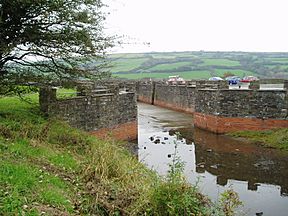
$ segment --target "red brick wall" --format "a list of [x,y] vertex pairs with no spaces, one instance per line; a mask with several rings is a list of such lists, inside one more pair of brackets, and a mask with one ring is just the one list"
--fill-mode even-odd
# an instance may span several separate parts
[[288,128],[288,120],[267,119],[261,120],[263,119],[251,118],[240,118],[222,117],[195,112],[194,115],[194,125],[199,128],[214,132],[215,133],[220,133],[218,134],[236,131],[251,130],[257,131],[262,130],[267,130],[277,128]]
[[91,132],[91,134],[97,136],[95,137],[104,138],[112,138],[117,140],[121,140],[128,141],[137,139],[138,133],[138,125],[137,121],[133,121],[135,122],[130,122],[122,124],[115,126],[112,128],[105,128],[95,131]]

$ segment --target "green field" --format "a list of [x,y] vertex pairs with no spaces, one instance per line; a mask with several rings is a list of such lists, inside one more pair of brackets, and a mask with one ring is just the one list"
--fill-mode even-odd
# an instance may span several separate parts
[[115,77],[139,79],[144,77],[157,78],[166,78],[170,75],[179,75],[187,79],[205,79],[214,76],[223,76],[223,74],[228,72],[236,75],[242,77],[246,75],[254,75],[260,78],[280,78],[288,79],[288,71],[286,72],[288,65],[288,53],[256,53],[234,52],[212,52],[196,51],[194,52],[175,52],[159,53],[155,52],[151,53],[142,53],[120,54],[109,55],[109,58],[112,63],[112,67],[111,71]]
[[288,69],[288,64],[286,65],[269,65],[267,66],[271,69],[275,68],[274,69],[278,68],[276,69],[283,70]]
[[236,75],[237,76],[242,77],[250,75],[254,75],[256,76],[258,75],[250,71],[243,70],[237,69],[233,70],[219,69],[215,69],[215,71],[218,77],[219,75],[220,77],[224,75],[224,73],[230,72],[231,73]]
[[[189,71],[169,73],[140,73],[120,74],[114,75],[115,77],[131,79],[153,78],[161,78],[165,79],[173,75],[180,75],[185,79],[207,79],[212,76],[223,76],[223,74],[227,72],[227,70],[217,69],[219,70],[216,69],[212,74],[211,71]],[[248,75],[253,75],[253,73],[249,71],[239,70],[229,70],[229,72],[241,77]]]
[[113,67],[112,68],[111,70],[113,74],[113,72],[122,71],[129,71],[136,68],[140,67],[140,65],[146,61],[147,61],[147,58],[132,58],[130,59],[118,59],[115,61],[113,61],[111,62]]
[[275,63],[283,63],[288,64],[288,58],[270,58],[269,60]]
[[120,53],[118,54],[112,54],[108,56],[109,58],[116,59],[122,59],[129,58],[127,59],[134,58],[141,58],[145,57],[146,54],[144,53]]
[[159,64],[153,67],[148,69],[148,71],[152,71],[165,70],[174,70],[180,67],[187,66],[191,65],[191,62],[176,62],[178,63],[163,64]]
[[234,61],[227,59],[203,59],[204,62],[203,65],[207,65],[222,66],[240,66],[240,63],[238,61]]
[[151,54],[152,57],[156,59],[174,59],[176,55],[170,54],[172,55],[166,54]]
[[151,73],[127,74],[119,74],[115,75],[116,77],[123,78],[133,79],[152,78],[168,78],[169,76],[176,75],[180,75],[185,79],[204,79],[210,77],[210,72],[208,71],[192,71],[188,72],[184,72],[166,73]]

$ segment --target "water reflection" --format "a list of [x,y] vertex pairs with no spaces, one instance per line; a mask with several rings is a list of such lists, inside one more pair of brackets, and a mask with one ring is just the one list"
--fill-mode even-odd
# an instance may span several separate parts
[[144,104],[139,104],[139,136],[138,140],[139,152],[139,160],[162,175],[166,174],[172,161],[175,150],[176,137],[174,132],[179,131],[184,138],[182,141],[178,142],[177,153],[185,164],[185,168],[184,172],[189,182],[194,183],[198,182],[200,189],[212,198],[216,200],[221,192],[230,187],[232,187],[240,196],[244,203],[248,215],[255,215],[256,212],[263,212],[263,215],[287,215],[288,207],[288,155],[275,150],[268,149],[243,141],[232,139],[226,136],[220,136],[201,130],[193,129],[192,124],[192,116]]

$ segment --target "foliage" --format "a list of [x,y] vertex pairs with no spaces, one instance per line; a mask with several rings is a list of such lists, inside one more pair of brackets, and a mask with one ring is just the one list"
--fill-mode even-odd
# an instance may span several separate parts
[[220,202],[223,207],[224,212],[226,216],[231,216],[235,215],[235,208],[236,208],[243,204],[240,200],[238,194],[233,191],[232,189],[228,189],[228,190],[221,194]]
[[235,76],[235,74],[230,72],[225,72],[222,77],[225,78],[231,76]]
[[56,1],[42,0],[37,1],[25,0],[9,1],[11,0],[2,0],[0,4],[0,93],[2,94],[16,90],[13,86],[20,84],[27,84],[27,82],[39,82],[44,80],[48,82],[82,77],[97,78],[102,75],[102,69],[105,64],[97,64],[92,68],[86,68],[83,66],[93,59],[104,58],[106,49],[112,46],[112,38],[104,35],[103,30],[103,22],[105,15],[101,12],[104,5],[101,0],[60,0]]
[[163,179],[147,168],[142,164],[123,147],[123,143],[119,143],[112,140],[99,140],[86,133],[70,127],[65,123],[55,119],[47,119],[40,114],[37,102],[37,94],[29,96],[31,103],[27,104],[15,97],[0,98],[0,203],[1,213],[7,215],[137,215],[224,215],[223,206],[215,206],[204,196],[199,193],[197,186],[188,184],[182,174],[183,165],[177,157],[176,150],[174,156],[169,175]]
[[218,202],[214,203],[202,194],[200,194],[197,185],[191,185],[186,180],[183,173],[185,164],[181,160],[177,151],[179,143],[178,141],[182,139],[180,132],[175,132],[176,140],[174,143],[175,146],[171,165],[169,164],[170,168],[167,176],[159,180],[154,183],[154,190],[152,191],[150,205],[147,209],[147,213],[150,215],[184,215],[230,216],[236,215],[236,209],[242,205],[242,203],[239,198],[238,194],[231,189],[229,189],[220,194],[220,198]]
[[151,196],[151,205],[148,212],[152,215],[205,215],[206,208],[210,203],[210,201],[198,192],[197,186],[193,186],[187,183],[183,175],[184,164],[179,157],[177,152],[178,144],[178,140],[180,140],[180,134],[176,132],[176,140],[174,144],[175,149],[173,154],[172,163],[168,165],[170,166],[167,177],[160,181],[156,181],[153,192]]
[[242,131],[230,133],[230,135],[234,136],[235,137],[242,137],[247,138],[253,141],[261,144],[267,147],[275,148],[283,150],[288,151],[288,131],[287,127],[282,129],[277,129],[265,131]]

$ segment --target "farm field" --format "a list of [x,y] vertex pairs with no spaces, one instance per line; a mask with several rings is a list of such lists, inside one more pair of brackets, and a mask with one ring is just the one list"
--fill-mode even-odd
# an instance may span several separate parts
[[179,75],[186,79],[207,79],[212,76],[224,76],[228,74],[235,75],[242,77],[249,75],[253,75],[262,78],[280,78],[288,79],[288,53],[258,53],[236,52],[212,52],[196,51],[190,52],[165,52],[141,53],[115,54],[109,55],[108,59],[111,63],[111,68],[112,76],[122,78],[132,79],[153,78],[167,78],[172,75]]
[[[210,71],[184,71],[184,72],[158,73],[147,72],[143,73],[136,73],[124,74],[120,74],[114,75],[115,77],[131,79],[135,79],[152,78],[162,78],[164,79],[174,75],[180,75],[185,79],[206,79],[212,76]],[[236,70],[232,70],[234,71],[230,71],[234,74],[241,77],[245,74],[246,75],[253,75],[253,73],[249,71]],[[220,77],[224,75],[225,71],[221,71],[221,69],[217,70],[216,69],[215,76],[220,76]]]

